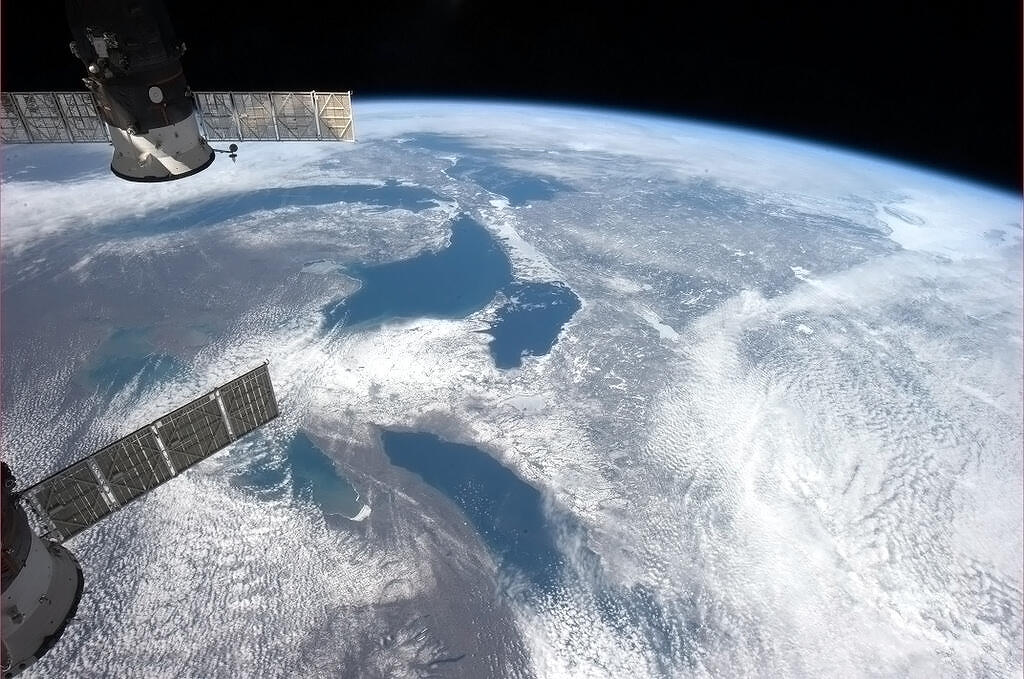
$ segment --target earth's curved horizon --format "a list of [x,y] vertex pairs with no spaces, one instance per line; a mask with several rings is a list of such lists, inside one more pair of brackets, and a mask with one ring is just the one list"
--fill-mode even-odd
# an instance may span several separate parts
[[162,185],[132,185],[108,175],[109,149],[102,145],[5,146],[1,170],[2,452],[23,484],[34,481],[263,359],[268,359],[282,411],[277,421],[70,541],[87,579],[77,619],[31,676],[872,677],[1010,677],[1022,673],[1024,528],[1021,196],[875,156],[748,130],[639,113],[535,104],[400,99],[355,102],[357,143],[241,143],[237,164],[221,158],[198,176]]

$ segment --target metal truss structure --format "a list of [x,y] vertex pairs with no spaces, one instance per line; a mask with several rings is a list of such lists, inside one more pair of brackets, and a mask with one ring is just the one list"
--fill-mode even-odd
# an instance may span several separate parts
[[263,365],[200,397],[26,489],[21,494],[22,502],[39,521],[42,537],[63,542],[262,425],[278,416],[278,408],[267,365]]
[[[194,93],[200,132],[210,141],[355,141],[350,92],[198,92]],[[110,141],[109,130],[97,111],[96,103],[91,92],[0,92],[0,143],[81,143]]]

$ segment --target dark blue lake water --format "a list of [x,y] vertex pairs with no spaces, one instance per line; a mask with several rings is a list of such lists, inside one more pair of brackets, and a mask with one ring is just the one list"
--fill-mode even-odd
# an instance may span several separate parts
[[[640,584],[626,588],[609,581],[600,557],[586,546],[586,533],[578,523],[566,516],[559,517],[556,524],[546,512],[540,492],[476,447],[448,442],[428,433],[385,431],[381,432],[384,448],[392,464],[413,472],[457,505],[494,555],[501,569],[524,577],[530,586],[529,591],[514,590],[513,596],[573,596],[584,580],[603,620],[626,637],[641,630],[670,660],[692,652],[695,640],[699,640],[699,618],[667,614],[649,589]],[[563,539],[577,552],[575,566],[570,569],[556,543]]]
[[556,195],[571,190],[568,186],[546,176],[529,173],[507,167],[479,157],[463,157],[458,159],[454,166],[445,171],[454,178],[468,179],[492,193],[504,196],[512,206],[523,206],[535,200],[548,200]]
[[325,332],[342,325],[349,327],[411,317],[460,318],[482,309],[501,291],[508,298],[488,332],[492,336],[491,351],[498,368],[518,367],[524,354],[543,355],[550,350],[563,326],[580,307],[579,299],[568,287],[560,283],[514,281],[510,259],[489,231],[471,218],[462,216],[453,223],[449,246],[437,252],[426,252],[406,260],[350,270],[362,282],[361,288],[350,296],[325,308]]
[[335,203],[362,203],[388,209],[404,209],[416,212],[435,206],[439,196],[424,187],[400,185],[392,179],[382,185],[315,185],[264,189],[208,199],[186,207],[161,209],[136,220],[120,222],[113,228],[114,232],[132,235],[147,235],[180,231],[219,223],[250,213],[287,207],[327,205]]
[[557,339],[562,327],[580,308],[579,298],[564,284],[559,283],[514,281],[504,291],[509,301],[502,306],[489,331],[493,338],[489,346],[497,368],[507,369],[521,366],[523,355],[527,354],[537,356],[547,354]]
[[291,469],[294,495],[310,499],[320,507],[325,515],[341,515],[347,518],[355,517],[362,506],[358,493],[348,480],[339,474],[334,463],[328,455],[317,447],[306,435],[300,432],[291,441],[287,450],[287,459]]
[[157,383],[170,378],[182,370],[181,364],[171,356],[156,351],[149,338],[150,331],[146,328],[123,328],[115,331],[99,348],[92,357],[89,365],[86,369],[86,377],[92,386],[109,393],[119,391],[138,375],[137,391],[142,391]]
[[362,281],[362,287],[346,299],[328,306],[324,311],[328,330],[342,323],[349,326],[409,317],[458,318],[480,310],[492,300],[495,294],[512,280],[511,262],[486,228],[464,215],[454,222],[449,246],[437,252],[426,252],[406,260],[355,269],[351,273]]
[[548,200],[560,193],[572,191],[572,187],[544,174],[527,172],[502,163],[500,154],[486,146],[463,137],[425,133],[410,136],[404,144],[408,147],[446,154],[454,153],[459,157],[454,165],[446,171],[449,176],[474,182],[489,192],[504,196],[512,206],[522,206],[536,200]]
[[448,442],[428,433],[385,431],[381,433],[384,449],[392,464],[412,472],[457,504],[492,552],[503,569],[510,569],[526,578],[531,585],[542,592],[553,592],[559,583],[563,569],[563,558],[555,543],[555,531],[545,514],[541,493],[497,462],[488,454],[472,446]]
[[[305,433],[299,431],[288,444],[283,457],[279,459],[266,456],[257,459],[243,472],[236,477],[234,483],[262,496],[277,497],[289,492],[296,497],[311,501],[321,508],[325,515],[338,515],[348,518],[356,516],[363,504],[355,488],[338,472],[334,463],[326,453],[317,447]],[[285,484],[290,475],[291,483]]]

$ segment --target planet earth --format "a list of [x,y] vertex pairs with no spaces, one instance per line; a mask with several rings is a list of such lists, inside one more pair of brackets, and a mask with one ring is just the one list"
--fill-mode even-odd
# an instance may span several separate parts
[[66,543],[81,561],[87,586],[75,619],[30,677],[1011,677],[1023,672],[1022,197],[892,160],[747,130],[621,111],[496,102],[402,100],[355,102],[357,143],[241,143],[236,163],[223,156],[199,175],[166,184],[131,184],[111,176],[106,145],[11,145],[2,149],[2,405],[0,444],[21,485],[30,484],[267,359],[282,413],[278,419]]

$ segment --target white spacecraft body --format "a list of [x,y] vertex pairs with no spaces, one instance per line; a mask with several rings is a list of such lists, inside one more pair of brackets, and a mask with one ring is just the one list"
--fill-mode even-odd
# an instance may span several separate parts
[[279,411],[266,362],[22,491],[14,491],[14,478],[5,462],[3,469],[2,524],[3,550],[2,670],[4,679],[17,675],[45,654],[58,640],[69,620],[75,615],[83,589],[83,576],[76,557],[61,544],[114,512],[278,416]]
[[67,0],[67,12],[72,34],[71,52],[85,65],[87,92],[21,92],[0,94],[0,143],[108,142],[114,146],[110,168],[116,176],[132,181],[153,182],[178,179],[200,172],[213,162],[216,150],[207,141],[287,141],[292,140],[355,141],[350,92],[193,92],[186,82],[181,62],[186,47],[177,38],[161,0]]
[[26,534],[28,549],[27,558],[17,575],[3,591],[3,670],[5,678],[14,676],[46,653],[58,639],[67,623],[75,614],[83,590],[84,580],[80,566],[73,554],[59,544],[41,538],[29,529]]
[[162,0],[68,0],[66,4],[68,20],[72,35],[71,51],[85,66],[87,74],[83,81],[95,98],[99,115],[109,127],[114,149],[111,169],[116,176],[133,181],[167,181],[197,173],[213,162],[214,152],[200,135],[196,121],[194,99],[186,81],[180,60],[185,51],[185,45],[178,41]]
[[124,179],[135,181],[161,181],[186,177],[207,168],[214,161],[214,152],[200,135],[197,122],[194,115],[182,121],[165,127],[150,129],[144,134],[135,135],[115,127],[110,129],[111,140],[114,148],[111,169],[114,174]]

